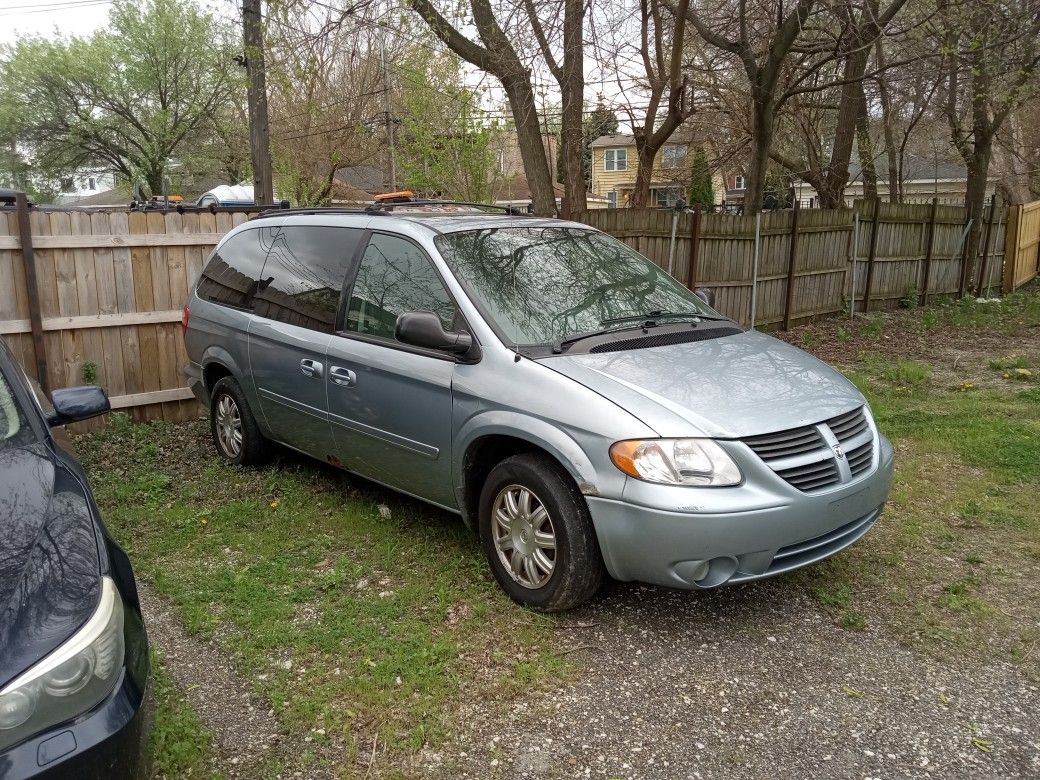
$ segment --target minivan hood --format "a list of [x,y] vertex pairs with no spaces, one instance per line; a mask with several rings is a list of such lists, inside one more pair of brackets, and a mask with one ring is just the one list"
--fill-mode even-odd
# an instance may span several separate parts
[[816,423],[865,403],[859,390],[841,374],[813,356],[775,338],[753,330],[713,339],[649,348],[593,354],[560,355],[545,358],[540,362],[614,401],[663,436],[708,436],[718,438],[737,438]]
[[0,451],[0,688],[67,640],[93,613],[100,597],[101,571],[97,530],[82,486],[71,472],[59,464],[43,442],[27,447]]

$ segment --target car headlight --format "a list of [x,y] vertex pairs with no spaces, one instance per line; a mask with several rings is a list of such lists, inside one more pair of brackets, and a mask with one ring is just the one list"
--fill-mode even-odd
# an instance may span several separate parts
[[9,684],[0,691],[0,749],[12,745],[33,734],[86,712],[107,697],[114,687],[124,660],[123,604],[112,578],[103,577],[99,605],[92,616],[72,637]]
[[610,447],[610,459],[621,471],[635,478],[650,482],[674,485],[697,486],[727,486],[739,484],[742,479],[741,471],[727,453],[712,439],[675,439],[627,440],[617,442]]

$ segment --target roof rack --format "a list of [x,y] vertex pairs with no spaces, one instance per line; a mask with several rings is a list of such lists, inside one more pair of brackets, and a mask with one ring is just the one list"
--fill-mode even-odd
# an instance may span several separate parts
[[462,206],[474,208],[496,210],[507,215],[520,216],[528,215],[518,207],[514,206],[461,201],[421,199],[396,199],[389,201],[377,201],[366,208],[366,212],[371,214],[386,213],[400,207],[407,208],[418,206]]
[[329,214],[348,214],[361,215],[370,214],[367,208],[323,207],[298,207],[296,208],[280,208],[270,209],[260,213],[250,219],[253,220],[274,217]]

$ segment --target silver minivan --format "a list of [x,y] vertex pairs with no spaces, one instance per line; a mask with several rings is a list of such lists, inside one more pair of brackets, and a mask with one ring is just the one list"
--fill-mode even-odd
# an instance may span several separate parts
[[352,211],[323,209],[269,212],[234,229],[218,244],[185,305],[186,376],[210,415],[214,445],[221,456],[241,466],[260,462],[273,441],[458,514],[478,534],[494,577],[514,600],[537,609],[564,610],[594,595],[604,575],[680,588],[708,588],[773,576],[826,558],[858,540],[877,522],[891,487],[893,450],[877,429],[862,393],[839,373],[813,357],[766,334],[742,328],[625,244],[584,225],[475,208],[410,202]]

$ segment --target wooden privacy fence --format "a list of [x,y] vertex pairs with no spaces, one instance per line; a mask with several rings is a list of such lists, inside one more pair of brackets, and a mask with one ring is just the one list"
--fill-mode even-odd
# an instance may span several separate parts
[[1022,205],[1015,205],[1010,208],[1006,245],[1006,261],[1004,266],[1003,287],[1005,292],[1013,291],[1040,275],[1040,200]]
[[[181,309],[188,289],[212,248],[226,232],[249,217],[246,213],[184,213],[0,209],[0,331],[28,371],[49,389],[96,381],[107,389],[115,408],[127,410],[134,419],[180,420],[198,415],[198,408],[179,371],[187,361],[180,332]],[[1040,245],[1040,202],[1013,208],[1006,240],[1003,210],[988,207],[981,254],[968,263],[964,257],[965,209],[935,205],[858,204],[856,209],[781,211],[754,217],[717,214],[682,214],[675,221],[676,238],[672,249],[673,214],[667,211],[618,209],[583,212],[578,218],[623,240],[691,286],[715,287],[719,309],[742,322],[761,324],[789,324],[792,320],[846,310],[854,297],[858,309],[888,304],[914,294],[952,294],[976,285],[984,266],[988,286],[1014,289],[1037,275],[1037,250]]]
[[[716,292],[716,307],[744,324],[751,324],[754,305],[754,324],[785,324],[803,318],[847,310],[854,298],[859,311],[900,301],[910,294],[948,295],[962,292],[962,273],[968,288],[975,284],[981,270],[983,250],[976,262],[966,264],[963,252],[966,216],[964,208],[934,204],[858,203],[855,209],[774,211],[762,213],[759,217],[627,209],[589,210],[575,218],[619,238],[691,286],[712,287]],[[1006,219],[1000,210],[988,206],[984,237],[988,236],[984,288],[1001,288]],[[674,250],[672,239],[673,219],[675,228]]]
[[34,210],[24,213],[31,231],[31,252],[23,253],[16,210],[0,210],[0,332],[28,372],[49,389],[95,382],[106,388],[114,408],[127,410],[134,419],[181,420],[198,415],[198,408],[179,371],[187,362],[179,325],[186,293],[208,254],[224,233],[249,217],[244,213],[186,213]]

